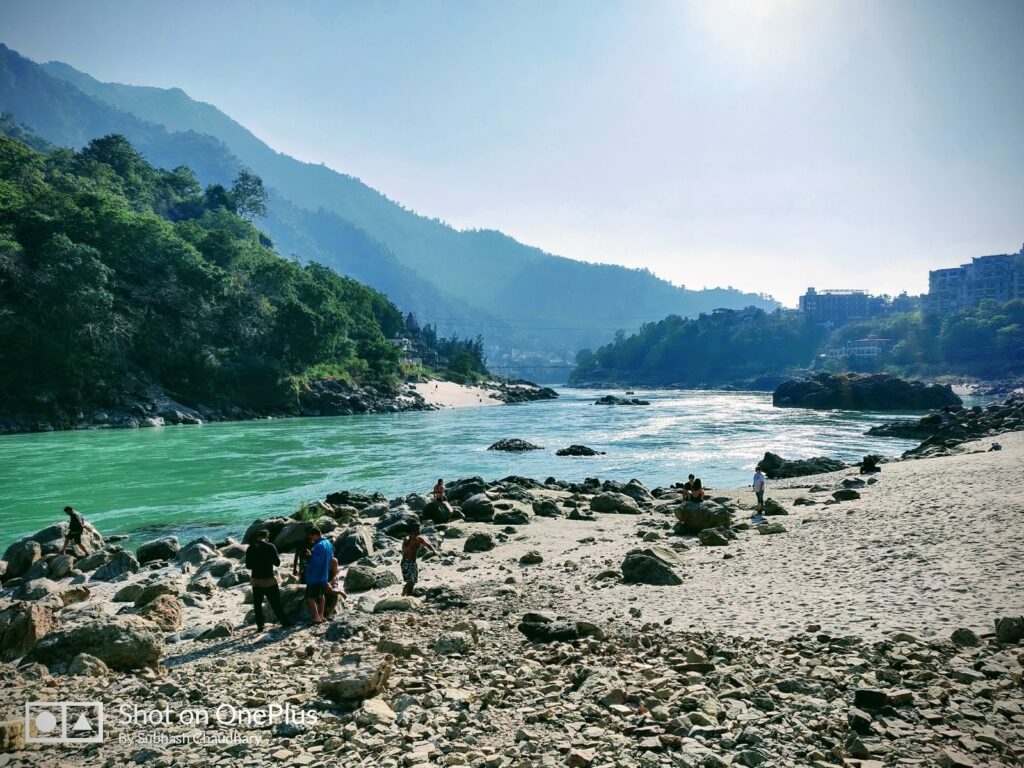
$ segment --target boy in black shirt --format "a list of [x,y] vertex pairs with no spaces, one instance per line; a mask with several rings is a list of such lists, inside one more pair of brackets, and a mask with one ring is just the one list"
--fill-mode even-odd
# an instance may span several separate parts
[[280,565],[280,560],[276,547],[269,542],[269,532],[264,529],[257,532],[255,542],[248,547],[245,558],[245,566],[251,570],[251,584],[253,592],[254,613],[257,631],[263,632],[264,627],[263,598],[267,597],[269,604],[282,627],[290,627],[294,624],[289,620],[282,604],[275,568]]
[[88,550],[81,541],[84,533],[84,520],[82,516],[70,506],[66,506],[63,511],[69,518],[69,527],[62,546],[60,553],[63,554],[67,551],[69,543],[72,544],[72,554],[76,554],[77,547],[81,547],[83,555],[88,554]]

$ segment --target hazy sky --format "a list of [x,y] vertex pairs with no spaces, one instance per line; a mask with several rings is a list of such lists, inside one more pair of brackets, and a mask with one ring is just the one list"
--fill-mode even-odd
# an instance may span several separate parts
[[724,285],[770,293],[791,305],[805,287],[861,287],[881,292],[923,291],[929,268],[955,265],[976,255],[1018,250],[1024,240],[1024,1],[791,0],[460,2],[145,2],[6,0],[0,6],[0,39],[33,60],[60,59],[103,80],[179,88],[222,109],[280,151],[355,175],[408,207],[460,227],[492,227],[561,256],[647,267],[667,279],[693,287]]

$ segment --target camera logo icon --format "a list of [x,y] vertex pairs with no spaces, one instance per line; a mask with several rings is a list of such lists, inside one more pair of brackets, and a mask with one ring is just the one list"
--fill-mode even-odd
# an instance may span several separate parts
[[76,744],[103,743],[103,706],[101,702],[28,702],[25,706],[25,740],[29,743]]

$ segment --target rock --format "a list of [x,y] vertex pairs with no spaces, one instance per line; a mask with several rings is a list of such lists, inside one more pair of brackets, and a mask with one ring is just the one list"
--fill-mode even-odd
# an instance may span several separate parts
[[1002,643],[1019,643],[1024,637],[1024,617],[1002,617],[995,622],[996,636],[997,640]]
[[201,632],[196,639],[199,641],[205,641],[231,638],[234,634],[234,629],[231,623],[226,620],[222,620]]
[[594,404],[599,405],[623,405],[627,406],[632,405],[650,405],[650,401],[644,400],[637,398],[622,398],[612,395],[607,395],[598,399]]
[[525,565],[535,565],[543,562],[543,558],[539,551],[535,550],[531,550],[521,556],[518,563]]
[[439,501],[433,500],[423,506],[420,515],[422,519],[431,521],[436,524],[445,524],[458,518],[452,506],[447,501]]
[[759,535],[773,535],[787,533],[787,529],[780,523],[763,523],[755,527]]
[[348,569],[344,581],[344,590],[349,593],[389,587],[400,582],[399,577],[390,570],[376,569],[358,564],[352,564]]
[[24,539],[9,546],[5,552],[3,559],[7,564],[6,578],[12,578],[22,576],[40,559],[42,550],[40,544],[34,540]]
[[292,522],[290,518],[284,517],[278,517],[269,519],[257,520],[250,524],[243,535],[242,543],[246,545],[250,545],[256,540],[256,536],[259,531],[264,530],[268,531],[270,541],[274,541],[284,526]]
[[345,641],[362,634],[369,629],[369,623],[364,617],[354,613],[345,613],[332,620],[325,633],[325,638],[330,641],[337,642]]
[[492,451],[517,452],[522,452],[536,450],[543,450],[543,448],[523,440],[515,438],[510,439],[503,439],[491,445],[487,450]]
[[341,565],[347,565],[375,554],[370,529],[365,526],[356,526],[343,533],[335,539],[334,544],[335,555]]
[[7,720],[0,722],[0,754],[6,754],[20,751],[24,749],[25,743],[25,722],[24,717]]
[[588,456],[605,455],[605,452],[596,450],[583,445],[573,444],[566,448],[558,449],[555,456],[569,456],[573,457]]
[[165,593],[157,596],[140,607],[136,613],[140,616],[151,621],[165,632],[174,632],[181,628],[183,616],[182,604],[174,595]]
[[788,460],[772,452],[766,452],[759,463],[768,478],[775,479],[790,478],[836,471],[846,468],[846,464],[839,460],[821,457],[797,460]]
[[624,582],[655,585],[677,585],[682,584],[682,579],[667,565],[661,560],[656,557],[639,552],[632,552],[627,555],[622,564],[621,569]]
[[451,502],[457,504],[473,496],[483,493],[486,489],[486,484],[482,478],[478,476],[466,478],[461,478],[449,484],[446,489],[446,495]]
[[0,611],[0,661],[10,662],[29,653],[39,640],[57,627],[58,623],[51,608],[41,605],[26,603],[15,603]]
[[413,641],[399,640],[388,638],[383,638],[376,644],[376,650],[380,652],[389,654],[401,658],[410,658],[413,656],[424,656],[422,650]]
[[141,588],[133,600],[135,607],[140,607],[152,601],[162,595],[168,595],[175,596],[179,595],[181,590],[179,582],[173,578],[161,578],[159,580],[139,585]]
[[80,559],[76,563],[76,569],[84,573],[87,573],[95,570],[109,561],[113,556],[113,551],[106,549],[102,549]]
[[779,385],[773,395],[773,405],[777,407],[795,407],[817,409],[876,410],[922,410],[962,405],[962,400],[954,393],[949,385],[928,385],[918,381],[906,381],[887,374],[821,373],[806,380],[788,380]]
[[471,650],[474,644],[473,637],[468,633],[457,631],[449,631],[441,634],[435,641],[433,646],[436,653],[440,655],[463,654]]
[[590,507],[594,512],[605,513],[630,514],[635,515],[640,513],[640,509],[635,500],[631,497],[622,493],[610,492],[604,492],[591,499]]
[[710,502],[705,502],[700,504],[686,503],[672,509],[678,521],[676,529],[676,534],[697,534],[702,530],[710,528],[729,528],[732,524],[731,516],[728,509]]
[[72,676],[105,677],[109,672],[109,668],[103,661],[87,653],[79,653],[70,662],[67,669],[67,674]]
[[420,524],[419,517],[407,508],[401,507],[390,510],[379,519],[375,527],[387,536],[393,538],[402,538],[410,532],[413,527]]
[[466,499],[461,506],[461,511],[467,521],[474,522],[489,522],[493,519],[494,513],[493,503],[485,493],[478,493]]
[[71,571],[75,563],[75,558],[69,554],[62,554],[55,557],[49,564],[48,573],[49,577],[55,580],[59,580],[67,576]]
[[541,517],[552,518],[561,517],[562,514],[554,500],[546,499],[536,501],[532,502],[532,510],[534,514]]
[[163,652],[163,641],[156,626],[150,622],[137,616],[101,616],[66,629],[57,629],[40,639],[30,653],[28,659],[50,666],[60,663],[65,663],[80,653],[85,652],[105,662],[110,668],[123,671],[155,666]]
[[491,522],[496,525],[511,525],[513,526],[529,524],[530,519],[526,512],[520,509],[514,509],[496,512]]
[[393,709],[379,697],[364,699],[360,708],[355,715],[355,719],[358,724],[363,726],[390,725],[394,723],[396,719],[396,714]]
[[954,630],[951,636],[951,641],[956,645],[962,647],[976,647],[981,645],[981,639],[971,630],[967,628],[959,628]]
[[285,553],[292,552],[301,544],[305,544],[308,539],[309,532],[315,524],[313,521],[299,520],[291,520],[283,526],[273,539],[273,543],[280,553]]
[[464,552],[469,553],[476,553],[489,551],[495,548],[496,544],[492,535],[484,532],[475,532],[466,538],[464,545]]
[[937,763],[942,768],[976,768],[979,764],[971,757],[963,753],[952,748],[945,748],[938,756]]
[[519,631],[523,634],[532,642],[546,643],[551,642],[570,642],[588,638],[602,639],[605,635],[597,626],[587,622],[575,622],[562,619],[557,619],[548,614],[534,613],[526,613],[518,626]]
[[374,605],[373,612],[378,613],[397,611],[417,611],[421,606],[419,599],[411,596],[401,596],[399,597],[391,597],[380,600]]
[[25,582],[15,590],[14,596],[19,600],[36,601],[41,600],[52,595],[59,598],[61,591],[61,586],[49,578],[39,578]]
[[888,697],[885,691],[872,688],[857,688],[854,693],[854,707],[861,708],[867,710],[876,710],[881,709],[887,705],[888,701]]
[[180,544],[178,538],[174,536],[166,536],[145,543],[139,546],[136,552],[136,556],[140,565],[153,561],[166,560],[175,560],[180,550]]
[[179,563],[188,563],[194,565],[200,565],[206,560],[218,556],[215,548],[202,541],[195,541],[180,550],[177,556]]
[[122,549],[118,549],[112,552],[111,558],[104,564],[97,568],[91,577],[93,581],[116,581],[138,571],[140,566],[134,555]]
[[730,538],[725,532],[729,529],[710,528],[702,530],[698,534],[698,539],[703,546],[725,546],[729,544]]
[[120,603],[125,602],[130,602],[134,603],[137,598],[141,595],[145,587],[140,583],[136,582],[127,584],[120,588],[113,596],[112,601]]
[[320,677],[317,684],[318,693],[333,701],[342,702],[365,699],[376,695],[386,683],[392,670],[392,664],[386,657],[363,655],[343,658],[340,664],[325,676]]
[[566,758],[566,765],[570,768],[589,768],[593,763],[596,758],[596,752],[592,749],[577,749],[575,748],[570,750]]
[[789,514],[787,510],[777,501],[771,498],[766,498],[763,507],[763,514],[766,516],[785,516]]
[[853,489],[845,488],[837,490],[832,493],[832,497],[837,501],[846,501],[855,500],[860,498],[860,493]]

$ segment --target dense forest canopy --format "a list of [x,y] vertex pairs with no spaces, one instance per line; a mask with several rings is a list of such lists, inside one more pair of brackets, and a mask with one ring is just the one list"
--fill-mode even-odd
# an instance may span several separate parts
[[694,320],[672,315],[659,322],[645,324],[638,334],[627,336],[620,331],[613,341],[594,352],[583,350],[577,358],[577,367],[569,379],[571,384],[604,383],[626,383],[688,386],[762,376],[783,371],[793,366],[807,366],[812,362],[824,336],[823,332],[798,317],[779,311],[768,313],[752,307],[742,311],[724,310],[702,315]]
[[[258,216],[267,199],[259,178],[243,172],[230,188],[220,185],[200,186],[190,168],[161,170],[148,163],[124,137],[113,135],[92,141],[79,152],[63,149],[43,153],[8,135],[0,135],[0,371],[0,401],[7,407],[71,410],[114,401],[126,387],[156,385],[186,402],[226,401],[254,408],[283,407],[305,377],[330,376],[355,380],[395,380],[403,353],[388,340],[405,334],[405,316],[383,295],[324,266],[282,259],[247,218]],[[479,341],[450,339],[442,346],[453,355],[479,352]],[[4,118],[3,134],[25,132]],[[485,370],[481,355],[463,368]]]

